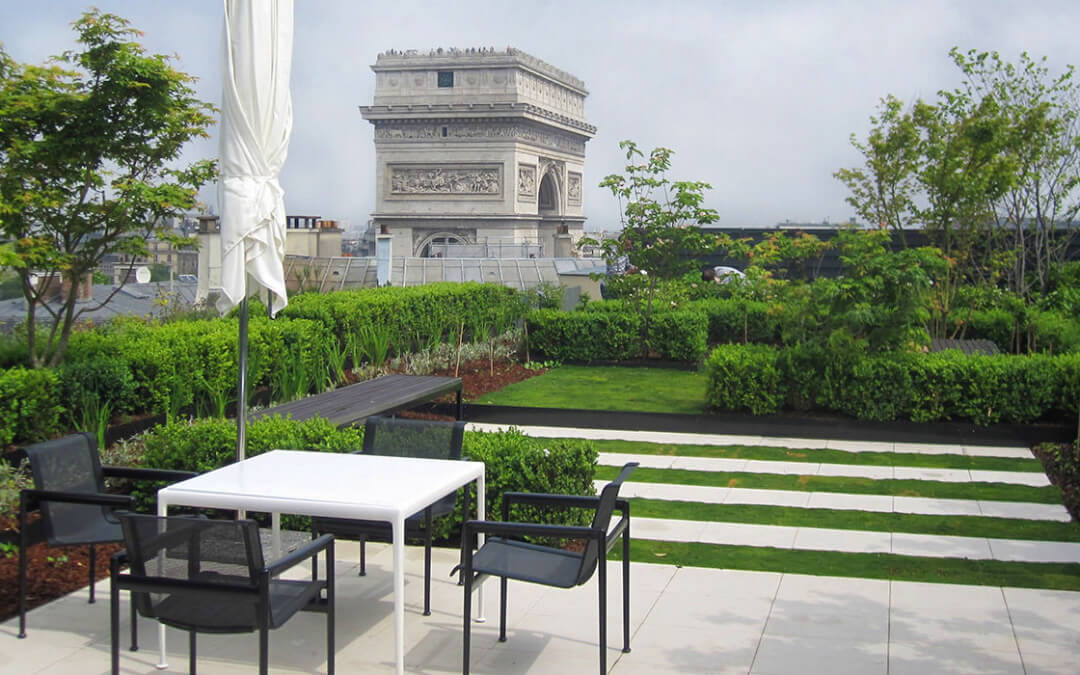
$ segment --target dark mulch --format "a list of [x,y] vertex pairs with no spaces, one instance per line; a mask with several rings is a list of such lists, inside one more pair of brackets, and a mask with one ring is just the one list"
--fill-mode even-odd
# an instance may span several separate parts
[[[86,586],[88,578],[89,547],[50,548],[41,543],[31,547],[27,557],[28,569],[28,607],[33,608]],[[530,370],[515,362],[495,362],[493,371],[487,359],[461,364],[456,375],[463,379],[463,397],[470,400],[513,383],[541,374],[543,370]],[[2,542],[12,542],[17,547],[17,539],[10,524],[0,523],[0,575],[0,622],[17,615],[18,553]],[[121,546],[108,544],[97,548],[96,575],[99,580],[108,574],[109,557]],[[453,368],[433,373],[437,375],[455,375]],[[419,417],[438,417],[423,413],[415,413]]]
[[1074,520],[1080,522],[1080,441],[1071,444],[1061,443],[1046,443],[1036,446],[1033,451],[1042,463],[1049,479],[1053,485],[1058,486],[1061,491],[1063,504],[1072,516]]

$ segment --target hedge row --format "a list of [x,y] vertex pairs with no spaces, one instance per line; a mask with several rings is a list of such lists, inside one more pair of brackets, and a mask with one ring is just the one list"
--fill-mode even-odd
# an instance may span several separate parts
[[[73,333],[62,366],[54,371],[27,371],[17,368],[0,371],[0,444],[25,443],[57,435],[70,428],[99,431],[112,418],[125,415],[164,415],[170,419],[187,409],[202,415],[224,415],[226,407],[235,400],[238,377],[238,322],[234,316],[222,319],[150,323],[143,320],[120,318],[97,330]],[[318,390],[340,379],[344,367],[373,359],[368,356],[381,341],[389,352],[416,350],[443,342],[456,343],[462,330],[464,339],[478,339],[503,332],[524,314],[526,303],[522,295],[501,285],[472,283],[439,283],[419,287],[368,289],[296,296],[273,322],[254,303],[249,324],[249,391],[268,386],[274,400],[287,400]]]
[[[593,480],[598,452],[589,441],[573,439],[546,439],[529,437],[515,429],[493,433],[467,432],[464,438],[463,454],[471,459],[485,462],[487,514],[499,518],[502,494],[507,491],[520,491],[571,494],[594,494]],[[143,437],[142,464],[151,467],[205,472],[232,462],[236,447],[236,424],[219,418],[159,425]],[[336,429],[324,419],[315,418],[300,422],[275,416],[248,423],[246,454],[251,457],[276,448],[329,452],[347,452],[362,448],[363,430],[359,428]],[[460,531],[463,500],[459,500],[456,516],[438,520],[433,534],[439,539]],[[153,490],[152,486],[140,486],[137,495],[144,509],[152,509]],[[541,522],[560,522],[558,514],[522,513],[514,514]],[[286,525],[307,527],[302,521],[293,520]],[[475,510],[470,510],[469,517],[474,517]],[[469,501],[475,507],[475,496]]]
[[6,446],[17,440],[37,441],[49,438],[61,429],[61,416],[63,409],[59,399],[58,377],[54,372],[43,370],[31,370],[23,368],[15,368],[0,372],[0,446]]
[[[616,361],[642,358],[645,321],[642,315],[620,306],[593,310],[566,312],[555,310],[537,310],[529,313],[526,318],[530,355],[536,358],[570,362]],[[650,355],[674,361],[698,362],[706,355],[708,338],[708,319],[701,311],[685,310],[672,310],[654,313],[651,319],[646,349]],[[604,303],[590,303],[587,307],[608,305]]]
[[982,425],[999,422],[1026,423],[1041,420],[1074,420],[1080,398],[1080,354],[1046,355],[967,355],[954,350],[930,354],[908,353],[863,354],[850,345],[834,348],[805,345],[783,348],[760,345],[719,345],[704,362],[708,379],[707,404],[714,409],[750,411],[755,414],[769,414],[784,409],[823,409],[870,420],[909,419],[915,421],[967,420]]
[[502,334],[523,316],[527,306],[521,295],[508,287],[494,284],[441,282],[412,287],[369,288],[322,294],[303,294],[290,299],[290,304],[281,312],[282,316],[315,320],[327,326],[343,348],[350,344],[361,344],[369,338],[372,328],[381,333],[380,337],[389,343],[391,353],[417,352],[444,342],[457,343],[460,333],[464,340],[483,339],[494,333]]

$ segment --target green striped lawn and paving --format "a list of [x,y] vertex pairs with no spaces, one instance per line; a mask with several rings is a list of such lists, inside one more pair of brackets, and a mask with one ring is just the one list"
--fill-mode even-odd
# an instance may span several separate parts
[[[697,471],[678,469],[638,468],[632,475],[632,480],[637,482],[701,486],[857,494],[868,494],[947,499],[1009,501],[1048,504],[1061,504],[1061,492],[1056,486],[1039,487],[999,483],[979,482],[957,483],[911,479],[877,479],[856,477]],[[615,479],[620,467],[598,465],[595,475],[598,480]]]
[[509,406],[540,407],[616,411],[697,414],[703,413],[707,381],[705,375],[699,372],[660,368],[603,367],[587,366],[561,366],[541,375],[506,387],[478,398],[474,403]]
[[956,454],[902,453],[888,452],[856,452],[832,449],[797,449],[781,447],[735,445],[694,445],[601,439],[591,441],[599,452],[714,458],[817,463],[874,466],[898,466],[903,467],[1009,471],[1042,473],[1044,469],[1040,461],[1034,458],[985,457]]
[[638,498],[630,500],[632,516],[663,519],[754,524],[766,525],[959,536],[1073,542],[1080,542],[1080,528],[1070,522],[1050,521],[978,516],[930,515],[813,508],[797,508],[769,505],[711,504]]
[[[815,575],[942,583],[1052,589],[1080,591],[1080,563],[1033,563],[955,558],[928,558],[881,553],[854,553],[644,540],[631,540],[631,560],[639,562]],[[620,558],[621,546],[614,546],[610,556],[613,560]]]

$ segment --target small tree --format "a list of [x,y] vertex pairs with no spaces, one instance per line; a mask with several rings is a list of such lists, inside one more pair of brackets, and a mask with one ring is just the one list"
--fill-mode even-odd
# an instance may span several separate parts
[[[215,176],[214,163],[204,160],[179,169],[174,165],[187,141],[206,136],[214,108],[194,97],[193,77],[172,68],[168,57],[148,54],[133,39],[141,34],[120,17],[91,10],[73,24],[81,50],[66,52],[45,66],[18,64],[0,49],[0,233],[12,244],[27,306],[27,329],[31,367],[57,364],[63,356],[72,328],[80,315],[101,305],[76,306],[79,286],[109,253],[135,257],[147,254],[147,240],[153,237],[186,243],[162,225],[167,217],[195,207],[197,189]],[[56,306],[45,303],[46,287],[61,281],[69,288]],[[48,310],[52,324],[39,335],[34,318],[39,307]],[[49,280],[42,287],[32,283],[33,274]]]
[[629,264],[648,276],[643,342],[647,347],[653,297],[658,280],[672,280],[697,269],[697,258],[712,251],[715,246],[715,239],[702,234],[699,226],[715,222],[718,218],[717,211],[703,207],[704,192],[712,187],[706,182],[672,181],[667,177],[673,151],[662,147],[652,150],[647,158],[633,141],[626,140],[619,143],[628,160],[624,174],[610,174],[599,185],[609,189],[619,202],[622,230],[618,237],[600,242],[584,238],[581,243],[600,247],[609,261],[626,255]]

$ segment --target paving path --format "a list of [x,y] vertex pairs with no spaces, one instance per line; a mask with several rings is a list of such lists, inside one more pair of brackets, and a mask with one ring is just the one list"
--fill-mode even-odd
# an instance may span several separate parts
[[[1080,563],[1080,542],[1034,541],[1019,537],[1009,539],[689,520],[635,517],[632,525],[635,539],[858,553],[885,553],[933,558],[959,558],[1032,562]],[[1071,517],[1062,505],[988,500],[940,499],[901,496],[697,486],[656,482],[627,482],[620,494],[632,498],[712,504],[777,506],[802,509],[822,509],[945,516],[976,516],[1022,520],[1070,522]],[[647,468],[699,472],[856,477],[877,480],[897,479],[957,483],[994,483],[1040,487],[1051,484],[1043,472],[1001,471],[803,462],[601,452],[598,462],[603,466],[620,466],[632,460]],[[703,446],[734,445],[785,447],[795,449],[831,449],[852,452],[882,452],[1032,459],[1029,448],[847,441],[544,427],[518,427],[524,433],[539,437],[571,437]],[[504,427],[475,423],[471,428],[490,431]]]

